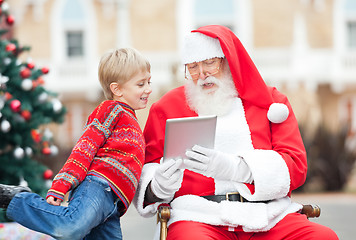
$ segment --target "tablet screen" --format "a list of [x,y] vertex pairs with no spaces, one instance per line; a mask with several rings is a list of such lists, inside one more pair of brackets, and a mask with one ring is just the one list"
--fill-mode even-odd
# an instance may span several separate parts
[[179,118],[167,119],[165,133],[164,154],[163,158],[168,159],[180,157],[184,158],[186,150],[191,148],[195,145],[199,145],[208,148],[214,148],[216,126],[217,116],[201,116],[199,117],[193,117]]

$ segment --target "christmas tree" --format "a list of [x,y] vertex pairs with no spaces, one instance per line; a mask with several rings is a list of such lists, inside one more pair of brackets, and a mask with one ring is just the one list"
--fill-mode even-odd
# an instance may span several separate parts
[[[44,77],[50,70],[46,67],[38,68],[30,58],[24,61],[19,58],[23,52],[29,52],[30,48],[25,46],[21,46],[17,40],[4,37],[15,21],[12,15],[9,14],[9,7],[6,1],[0,0],[0,22],[1,26],[0,33],[1,38],[0,41],[0,183],[14,185],[23,185],[28,186],[35,192],[45,197],[53,175],[52,171],[42,164],[35,160],[38,155],[54,155],[58,152],[58,148],[54,145],[52,137],[53,135],[49,127],[50,124],[63,122],[66,110],[58,98],[56,93],[47,90],[44,86]],[[4,210],[0,214],[0,222],[6,221]]]

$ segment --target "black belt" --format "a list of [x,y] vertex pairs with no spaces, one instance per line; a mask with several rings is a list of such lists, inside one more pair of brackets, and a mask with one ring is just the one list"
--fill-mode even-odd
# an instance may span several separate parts
[[231,193],[227,193],[224,195],[218,195],[200,196],[210,201],[218,202],[219,203],[222,201],[233,201],[244,202],[261,203],[267,203],[270,201],[250,201],[246,199],[241,195],[237,192],[233,192]]

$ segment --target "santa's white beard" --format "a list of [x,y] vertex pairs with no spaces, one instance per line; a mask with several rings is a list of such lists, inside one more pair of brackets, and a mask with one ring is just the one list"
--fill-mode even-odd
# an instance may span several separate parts
[[[200,115],[214,115],[221,116],[227,113],[230,109],[233,101],[238,95],[233,82],[231,75],[218,79],[212,76],[209,77],[204,80],[199,79],[196,85],[194,84],[192,80],[188,80],[185,87],[186,95],[188,104],[191,109],[196,112]],[[202,88],[202,84],[206,83],[208,82],[213,83],[219,87],[213,92],[209,91]]]

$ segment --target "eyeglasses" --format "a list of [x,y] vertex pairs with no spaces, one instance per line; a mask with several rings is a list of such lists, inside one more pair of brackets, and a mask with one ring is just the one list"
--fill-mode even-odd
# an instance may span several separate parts
[[211,76],[216,74],[219,73],[222,60],[222,58],[213,58],[200,62],[196,62],[188,64],[186,64],[185,73],[186,78],[187,78],[186,71],[188,69],[190,75],[193,80],[197,80],[198,79],[201,72],[201,68],[203,70],[202,73],[206,76]]

